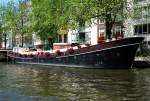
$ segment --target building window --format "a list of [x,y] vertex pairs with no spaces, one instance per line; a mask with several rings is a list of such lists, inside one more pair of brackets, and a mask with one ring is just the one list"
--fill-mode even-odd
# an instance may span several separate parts
[[62,40],[62,35],[58,35],[58,42],[60,42],[61,44]]
[[147,0],[134,0],[134,4],[135,3],[146,1]]
[[139,34],[150,34],[150,24],[143,24],[139,25],[135,25],[134,28],[134,33],[138,35]]
[[68,43],[66,42],[68,41],[67,34],[64,34],[64,43]]
[[59,41],[58,36],[53,38],[54,43],[58,43]]
[[150,17],[150,7],[149,5],[147,9],[148,11],[147,12],[147,16]]
[[[59,34],[57,37],[57,39],[55,39],[55,42],[62,43],[67,43],[68,42],[68,38],[67,34]],[[58,41],[57,42],[57,40],[58,40]]]
[[105,20],[104,22],[104,19],[99,19],[99,24],[104,24]]
[[138,30],[138,26],[134,26],[134,33],[137,34]]
[[143,17],[144,18],[146,18],[150,16],[150,4],[149,6],[139,7],[134,8],[134,17],[135,19],[139,19]]
[[148,8],[147,7],[143,7],[142,10],[142,15],[143,17],[147,17],[148,15]]
[[144,24],[143,27],[143,34],[147,34],[147,24]]
[[148,24],[148,33],[150,33],[150,24]]
[[139,27],[139,29],[138,34],[142,34],[142,25],[137,26]]
[[142,9],[140,8],[134,8],[134,18],[137,19],[141,18],[142,16]]
[[85,32],[80,32],[79,35],[79,40],[81,43],[85,41]]

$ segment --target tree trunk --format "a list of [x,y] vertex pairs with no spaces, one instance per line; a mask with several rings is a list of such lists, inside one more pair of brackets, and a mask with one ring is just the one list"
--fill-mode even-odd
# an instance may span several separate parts
[[80,19],[79,22],[79,32],[81,32],[85,30],[85,21],[82,19]]
[[21,36],[22,40],[21,45],[23,48],[24,40],[24,36],[23,31]]
[[5,32],[4,34],[4,42],[5,44],[4,49],[6,49],[7,41],[6,37],[7,39],[7,36]]
[[[15,36],[16,35],[12,34],[12,50],[14,46],[16,46]],[[14,33],[14,32],[13,31],[13,33]]]
[[[85,20],[81,18],[81,19],[79,19],[79,29],[78,29],[79,33],[78,33],[78,43],[81,43],[82,44],[85,43],[85,37],[83,37],[83,35],[81,35],[81,33],[84,33],[85,36]],[[82,36],[82,37],[81,36]]]
[[2,39],[3,41],[2,37],[2,33],[0,33],[0,48],[2,48]]
[[107,39],[111,39],[112,33],[112,31],[111,31],[115,21],[114,20],[111,16],[111,14],[107,14],[105,21],[106,21],[106,35]]
[[54,41],[53,38],[48,38],[48,42],[51,49],[53,50],[53,45]]
[[21,45],[23,48],[24,40],[24,31],[23,33],[24,25],[23,14],[21,16],[21,25],[22,29],[21,36],[22,41]]
[[52,38],[49,43],[50,45],[50,47],[53,51],[53,44],[54,42]]

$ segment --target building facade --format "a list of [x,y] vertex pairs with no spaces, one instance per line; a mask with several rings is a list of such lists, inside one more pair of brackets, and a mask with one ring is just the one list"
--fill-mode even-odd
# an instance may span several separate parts
[[91,22],[93,23],[89,24],[86,23],[84,28],[81,29],[83,30],[78,31],[80,30],[72,30],[70,29],[68,33],[68,42],[71,43],[76,43],[85,44],[89,44],[94,45],[98,43],[98,36],[104,35],[105,33],[105,25],[102,21],[101,23],[100,20],[96,19],[91,19]]
[[[105,33],[105,29],[104,25],[102,23],[100,24],[99,23],[97,19],[92,19],[91,18],[92,22],[93,23],[89,24],[86,23],[84,27],[79,29],[69,29],[61,31],[60,31],[58,35],[55,39],[55,41],[53,45],[54,45],[54,49],[58,49],[67,48],[71,46],[71,45],[82,44],[87,44],[94,45],[98,43],[98,37],[100,34],[104,34]],[[100,25],[102,25],[104,26],[102,27],[100,27]]]
[[[98,19],[94,18],[92,20],[91,18],[91,23],[89,24],[90,23],[85,23],[85,26],[83,28],[77,29],[74,30],[70,29],[66,32],[66,39],[68,40],[64,41],[62,40],[64,40],[64,36],[61,35],[65,35],[63,33],[58,35],[58,40],[60,40],[56,43],[54,43],[54,48],[56,44],[57,47],[53,49],[67,48],[66,47],[66,46],[70,46],[72,44],[80,44],[95,45],[102,42],[103,41],[107,39],[106,36],[106,28],[105,21],[103,20]],[[116,19],[115,23],[112,29],[112,34],[113,32],[112,36],[113,38],[113,34],[119,33],[118,36],[121,32],[122,34],[122,27],[120,23],[119,24],[120,20]]]
[[[143,36],[145,37],[145,41],[148,46],[150,46],[150,0],[127,0],[129,1],[129,5],[130,11],[132,14],[132,16],[127,18],[126,22],[125,23],[126,29],[125,33],[126,37],[133,36]],[[133,2],[130,2],[131,1]]]

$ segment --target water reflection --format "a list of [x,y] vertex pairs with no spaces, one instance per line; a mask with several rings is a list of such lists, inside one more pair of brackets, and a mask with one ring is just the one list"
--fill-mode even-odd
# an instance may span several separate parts
[[84,69],[53,67],[28,66],[18,65],[4,65],[0,64],[1,65],[0,70],[0,101],[8,100],[13,101],[149,101],[150,99],[149,94],[150,96],[150,69],[133,69],[128,70],[126,69],[122,70],[100,69]]

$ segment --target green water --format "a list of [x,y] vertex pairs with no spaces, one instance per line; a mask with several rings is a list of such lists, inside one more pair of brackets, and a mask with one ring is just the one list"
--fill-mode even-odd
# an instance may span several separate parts
[[26,65],[27,66],[19,65],[8,65],[0,64],[0,101],[150,101],[150,69],[125,69],[121,70],[107,69],[86,69],[73,68],[51,67],[45,67]]

